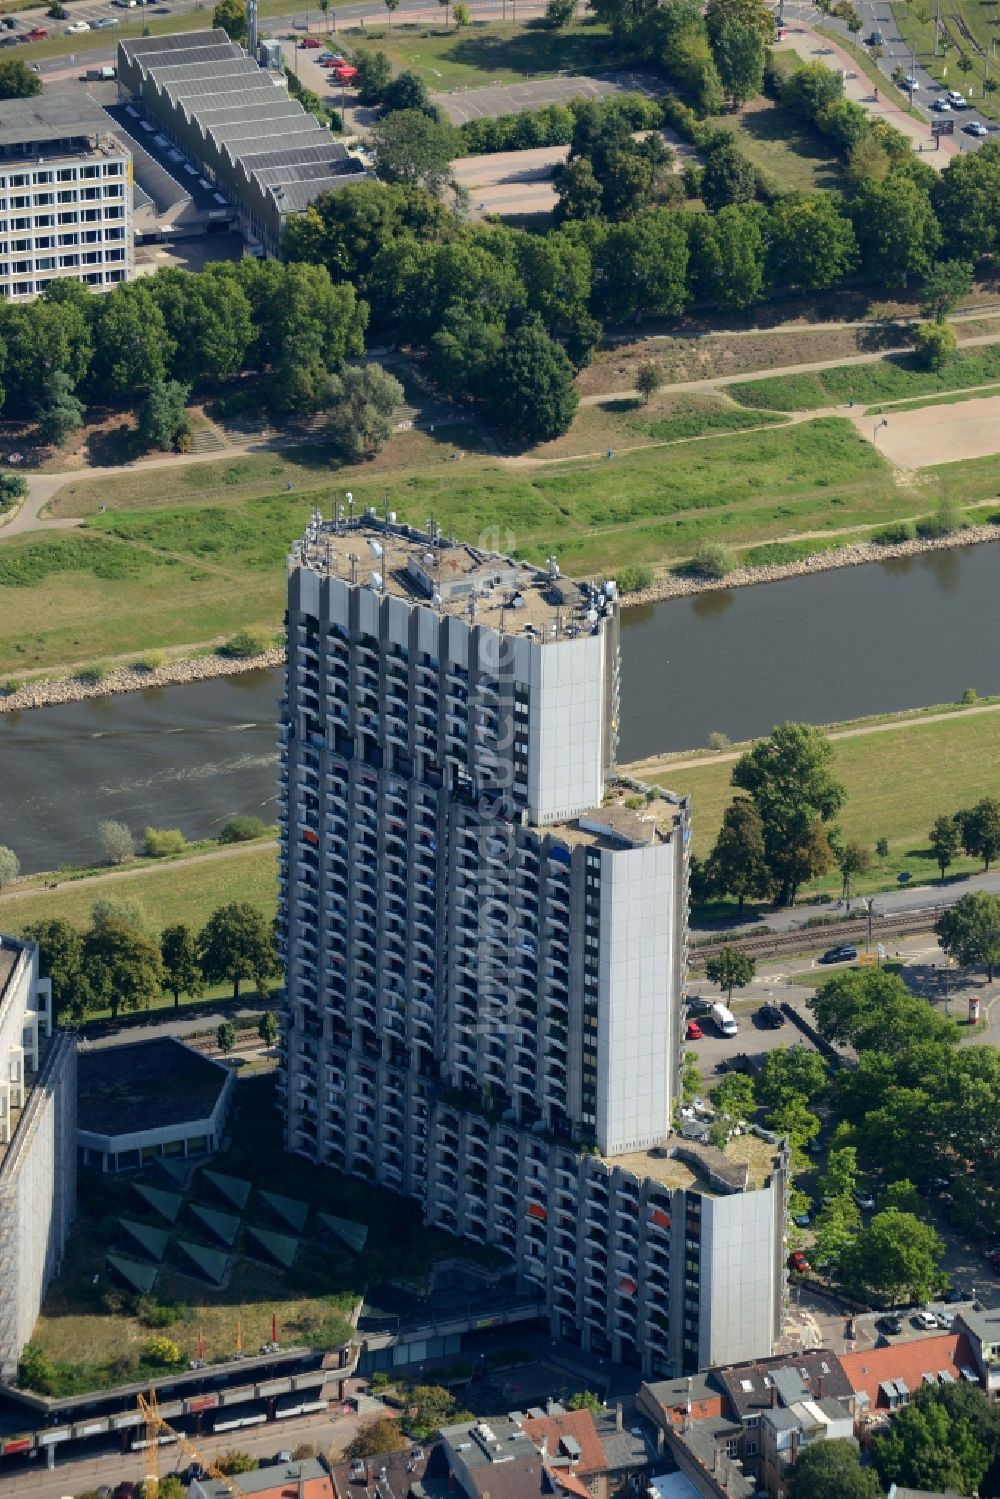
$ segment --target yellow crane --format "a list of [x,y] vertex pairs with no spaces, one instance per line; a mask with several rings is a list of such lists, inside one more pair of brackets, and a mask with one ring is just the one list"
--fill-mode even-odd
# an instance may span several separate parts
[[137,1399],[138,1408],[145,1422],[146,1434],[146,1452],[145,1499],[157,1499],[159,1480],[159,1438],[163,1435],[168,1435],[174,1439],[182,1452],[189,1460],[199,1465],[205,1475],[218,1482],[233,1499],[242,1499],[242,1491],[232,1478],[205,1457],[192,1441],[173,1427],[160,1413],[155,1389],[151,1388],[148,1397],[139,1392]]

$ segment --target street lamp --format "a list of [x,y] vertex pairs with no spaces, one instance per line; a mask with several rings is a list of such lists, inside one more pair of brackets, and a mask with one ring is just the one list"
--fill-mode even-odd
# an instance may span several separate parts
[[877,434],[880,429],[888,426],[887,418],[883,418],[880,422],[876,423],[873,433],[873,444],[877,444]]

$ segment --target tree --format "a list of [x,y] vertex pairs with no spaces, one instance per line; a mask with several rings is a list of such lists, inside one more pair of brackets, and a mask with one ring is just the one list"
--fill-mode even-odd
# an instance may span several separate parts
[[648,315],[670,316],[683,311],[687,301],[688,240],[680,216],[659,208],[612,227],[595,253],[595,293],[612,322],[637,321]]
[[741,1073],[727,1073],[711,1092],[711,1099],[719,1113],[732,1120],[749,1120],[757,1109],[754,1084],[751,1078]]
[[796,1461],[789,1471],[786,1490],[788,1499],[882,1499],[882,1490],[875,1474],[870,1468],[861,1468],[857,1444],[848,1437],[814,1442],[802,1448]]
[[596,176],[590,159],[586,157],[577,157],[556,168],[553,174],[552,179],[558,200],[554,211],[557,222],[596,218],[600,215],[602,207],[602,187]]
[[232,1476],[255,1471],[258,1466],[258,1459],[246,1452],[231,1449],[215,1460],[216,1464],[220,1471],[228,1476]]
[[895,1484],[936,1492],[977,1493],[990,1463],[990,1453],[986,1445],[978,1439],[969,1420],[965,1418],[953,1419],[944,1404],[935,1399],[925,1399],[906,1405],[897,1411],[886,1435],[876,1438],[872,1445],[872,1463],[886,1489]]
[[821,114],[844,97],[844,83],[841,75],[818,61],[797,69],[782,87],[782,103],[808,124],[814,127]]
[[714,212],[731,204],[752,202],[756,195],[756,175],[752,165],[739,149],[732,137],[724,133],[720,143],[709,152],[701,180],[701,194],[706,207]]
[[545,13],[545,21],[553,29],[560,30],[572,21],[576,13],[578,0],[548,0]]
[[274,1011],[267,1010],[260,1017],[258,1024],[258,1034],[264,1046],[269,1049],[273,1047],[278,1038],[280,1031],[278,1018]]
[[83,971],[96,1008],[109,1007],[113,1021],[117,1021],[119,1011],[148,1008],[164,987],[165,974],[158,945],[143,933],[115,918],[110,918],[99,927],[92,928],[83,939]]
[[9,99],[35,97],[42,92],[42,79],[25,63],[18,59],[6,59],[0,62],[0,99]]
[[190,389],[176,381],[155,379],[151,382],[147,393],[139,408],[138,419],[138,435],[144,448],[182,452],[190,443],[191,423],[187,408]]
[[374,127],[372,134],[375,168],[380,179],[385,182],[422,187],[439,198],[453,180],[451,161],[456,152],[455,130],[448,122],[432,118],[421,110],[400,110],[387,115]]
[[18,878],[20,871],[20,862],[14,850],[7,846],[0,845],[0,889],[12,883]]
[[707,864],[706,874],[711,889],[717,893],[736,896],[741,912],[746,899],[767,899],[771,890],[771,879],[766,860],[763,826],[755,804],[748,798],[738,796],[725,810],[721,827]]
[[939,221],[946,230],[949,249],[963,259],[974,262],[984,256],[995,254],[1000,244],[1000,142],[987,141],[977,150],[954,157],[933,187],[933,202]]
[[391,30],[392,16],[399,6],[400,0],[384,0],[388,14],[387,21],[388,30],[391,36]]
[[174,378],[188,384],[227,379],[243,370],[254,339],[254,323],[249,299],[230,263],[216,263],[197,275],[174,268],[163,268],[146,282],[177,344],[169,372]]
[[22,474],[2,473],[0,477],[0,512],[12,506],[15,501],[25,497],[28,491],[27,481]]
[[973,282],[973,267],[969,262],[960,260],[938,261],[924,278],[919,297],[920,311],[925,316],[941,323],[970,290]]
[[98,826],[98,840],[102,856],[106,862],[119,865],[128,862],[134,857],[135,849],[133,836],[125,823],[109,819],[100,822]]
[[963,850],[971,857],[981,857],[984,862],[984,869],[988,872],[990,865],[1000,854],[1000,802],[990,798],[984,798],[971,809],[965,809],[956,814],[955,820],[959,828]]
[[59,918],[51,918],[25,926],[22,935],[27,940],[37,943],[39,950],[39,972],[51,981],[53,1017],[55,1023],[62,1023],[64,1016],[74,1020],[81,1019],[86,1007],[86,999],[82,979],[83,957],[83,942],[81,934],[71,923]]
[[392,434],[392,415],[403,399],[403,388],[398,380],[377,364],[369,363],[362,366],[349,366],[331,383],[331,396],[335,404],[330,416],[330,434],[335,444],[345,456],[355,459],[373,455],[381,450]]
[[234,268],[249,300],[257,333],[254,352],[258,367],[267,372],[267,396],[274,409],[301,414],[317,411],[328,402],[331,387],[330,373],[340,369],[349,356],[363,353],[363,332],[367,319],[367,307],[358,301],[353,286],[333,283],[325,266],[298,262],[286,265],[274,260],[260,261],[248,256]]
[[872,280],[892,289],[904,289],[912,277],[922,278],[927,275],[941,240],[942,232],[934,213],[928,192],[905,171],[891,171],[882,182],[865,181],[861,184],[851,208],[864,273]]
[[571,1411],[586,1411],[593,1415],[601,1414],[604,1409],[604,1403],[595,1393],[588,1389],[584,1389],[573,1393],[566,1401],[566,1408]]
[[408,1403],[402,1418],[402,1425],[409,1436],[418,1441],[431,1441],[436,1439],[442,1426],[461,1418],[455,1411],[455,1399],[451,1392],[442,1386],[426,1385],[416,1385],[408,1392]]
[[243,46],[248,42],[248,25],[246,0],[218,0],[213,12],[212,21],[213,28],[220,28],[226,31],[231,41]]
[[216,1032],[216,1040],[218,1048],[224,1055],[228,1055],[234,1048],[236,1039],[236,1032],[234,1023],[228,1020],[219,1023]]
[[647,404],[656,393],[663,382],[663,370],[661,365],[654,361],[648,361],[640,364],[635,377],[635,387],[643,403]]
[[912,994],[901,977],[882,968],[869,968],[845,971],[830,979],[818,989],[810,1004],[817,1028],[825,1040],[835,1044],[852,1046],[859,1052],[870,1051],[891,1056],[922,1042],[953,1044],[957,1036],[953,1024],[936,1013],[925,1000]]
[[793,1098],[800,1098],[806,1102],[814,1102],[826,1094],[828,1083],[828,1069],[824,1059],[815,1051],[800,1044],[790,1047],[778,1047],[767,1054],[757,1084],[757,1097],[766,1108],[778,1108]]
[[525,447],[555,438],[569,429],[580,398],[573,381],[573,370],[565,353],[538,324],[527,322],[505,341],[495,371],[495,391],[492,410],[499,425]]
[[839,1195],[823,1203],[813,1222],[815,1238],[812,1254],[816,1264],[838,1270],[845,1254],[854,1241],[861,1226],[861,1215],[850,1195]]
[[771,207],[768,230],[770,279],[778,286],[799,286],[814,290],[827,288],[842,280],[854,270],[859,255],[852,223],[832,194],[782,196]]
[[724,19],[712,41],[713,55],[726,96],[733,106],[738,108],[761,93],[763,86],[766,56],[765,38],[758,27],[748,23],[738,15],[730,14]]
[[836,862],[842,877],[842,896],[846,899],[850,894],[852,880],[857,876],[867,873],[871,865],[871,857],[869,852],[858,840],[847,840],[836,853]]
[[362,1427],[344,1451],[344,1458],[349,1461],[362,1460],[404,1450],[409,1445],[395,1420],[383,1418]]
[[919,366],[935,372],[942,370],[955,358],[958,350],[958,342],[956,333],[948,323],[942,321],[923,323],[917,326],[914,335],[915,359]]
[[386,52],[379,50],[374,52],[362,51],[356,57],[355,64],[358,70],[356,84],[359,101],[366,105],[380,104],[392,80],[392,66]]
[[383,91],[382,101],[387,112],[410,110],[427,112],[429,107],[429,98],[427,88],[421,76],[410,70],[406,70],[396,76]]
[[100,300],[95,321],[95,360],[91,383],[106,397],[135,399],[136,394],[164,379],[176,346],[174,339],[168,332],[163,315],[151,290],[143,281],[120,284]]
[[233,1000],[238,1000],[241,980],[253,977],[260,993],[265,993],[267,980],[279,972],[271,926],[258,910],[248,902],[235,902],[215,910],[198,938],[199,955],[204,976],[209,983],[233,981]]
[[820,1131],[820,1121],[816,1115],[809,1110],[803,1097],[797,1094],[792,1096],[768,1113],[767,1120],[768,1128],[777,1134],[787,1138],[792,1149],[800,1152]]
[[968,892],[951,908],[943,911],[933,926],[940,946],[964,968],[980,963],[986,965],[988,982],[992,982],[995,965],[1000,961],[1000,899],[986,892]]
[[928,836],[928,840],[943,879],[947,869],[952,863],[961,843],[961,829],[953,817],[942,815],[935,820]]
[[754,959],[740,950],[727,945],[716,955],[708,959],[706,966],[706,975],[709,982],[717,985],[726,991],[727,999],[731,1001],[733,988],[742,988],[747,986],[753,978],[756,968]]
[[829,866],[830,853],[823,825],[831,820],[846,799],[843,786],[831,775],[832,747],[822,731],[810,725],[789,723],[777,727],[768,738],[759,741],[734,765],[732,785],[749,793],[756,806],[763,826],[766,858],[781,904],[792,904],[801,881]]
[[84,424],[84,406],[75,394],[72,377],[65,370],[55,369],[48,378],[37,411],[37,428],[43,441],[54,446],[61,446],[69,436]]
[[934,1228],[912,1215],[889,1207],[873,1217],[867,1227],[860,1232],[844,1256],[841,1267],[846,1283],[858,1292],[874,1294],[894,1305],[902,1300],[926,1301],[933,1295],[940,1278],[940,1262],[945,1247]]
[[204,992],[204,981],[198,957],[197,941],[193,931],[186,923],[178,923],[167,927],[161,932],[160,945],[166,987],[173,994],[176,1010],[182,991],[193,997],[200,997]]
[[91,907],[91,925],[95,930],[101,928],[110,920],[116,920],[148,936],[154,936],[155,932],[144,907],[139,899],[125,895],[121,895],[116,898],[100,897],[94,901]]

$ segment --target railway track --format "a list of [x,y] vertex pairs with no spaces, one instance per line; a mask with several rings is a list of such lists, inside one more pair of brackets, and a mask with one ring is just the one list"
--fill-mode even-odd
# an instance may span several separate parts
[[[729,946],[755,956],[766,957],[785,953],[806,952],[845,942],[854,942],[866,939],[868,928],[867,916],[802,927],[786,932],[774,932],[717,938],[689,948],[689,963],[692,970],[702,970],[708,959]],[[872,938],[877,941],[914,932],[929,931],[946,902],[917,910],[875,917],[872,927]]]

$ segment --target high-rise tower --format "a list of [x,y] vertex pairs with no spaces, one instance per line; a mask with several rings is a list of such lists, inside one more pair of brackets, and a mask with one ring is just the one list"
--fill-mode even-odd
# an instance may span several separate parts
[[[288,603],[288,688],[283,723],[280,902],[288,996],[283,1083],[288,1148],[421,1199],[428,1222],[508,1251],[525,1278],[543,1288],[555,1331],[659,1372],[695,1365],[709,1349],[693,1314],[686,1329],[668,1303],[702,1300],[700,1282],[669,1249],[676,1194],[699,1179],[677,1156],[698,1160],[696,1145],[668,1142],[677,1090],[686,952],[688,809],[682,798],[613,778],[618,716],[618,601],[612,581],[596,587],[562,579],[554,562],[542,569],[368,516],[359,522],[312,523],[290,559]],[[741,1193],[747,1171],[704,1154],[702,1177],[726,1197]],[[769,1290],[776,1289],[771,1211],[767,1217]]]

